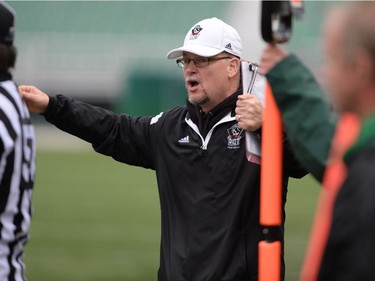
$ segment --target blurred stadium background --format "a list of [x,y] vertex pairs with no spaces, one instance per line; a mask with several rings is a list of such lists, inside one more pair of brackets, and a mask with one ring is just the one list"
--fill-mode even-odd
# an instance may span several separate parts
[[[50,94],[63,94],[116,111],[139,115],[152,115],[173,106],[184,104],[186,98],[181,72],[173,61],[166,60],[165,55],[170,49],[181,45],[188,29],[195,23],[204,18],[216,16],[235,27],[243,38],[244,58],[257,62],[263,46],[259,30],[260,1],[30,1],[6,1],[17,11],[16,44],[19,53],[14,78],[20,84],[33,84]],[[31,239],[26,248],[27,275],[30,281],[64,280],[79,281],[109,281],[126,280],[139,281],[156,280],[159,254],[160,222],[157,190],[153,172],[119,164],[110,159],[92,152],[89,145],[59,131],[48,124],[39,116],[34,115],[38,142],[37,175],[34,197],[34,216],[31,229]],[[308,237],[319,188],[317,183],[310,177],[300,181],[291,181],[287,207],[286,240],[286,280],[297,280]],[[287,48],[301,57],[305,63],[317,73],[321,57],[320,31],[324,14],[330,4],[325,1],[306,1],[304,20],[295,22],[293,37]]]

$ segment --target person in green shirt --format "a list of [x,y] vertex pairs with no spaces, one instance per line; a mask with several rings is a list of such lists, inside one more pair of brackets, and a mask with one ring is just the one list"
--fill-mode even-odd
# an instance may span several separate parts
[[324,49],[325,55],[324,75],[328,85],[333,107],[337,113],[332,111],[332,106],[309,70],[294,55],[290,55],[279,46],[269,45],[264,49],[261,60],[262,74],[266,75],[282,115],[285,127],[297,157],[304,166],[317,180],[322,181],[326,168],[333,138],[338,122],[338,117],[346,113],[352,113],[359,117],[361,127],[357,140],[344,156],[344,160],[347,170],[346,176],[334,202],[327,242],[323,251],[317,278],[306,278],[302,281],[309,280],[375,280],[375,269],[373,265],[375,257],[375,86],[375,1],[368,2],[357,2],[333,11],[329,16],[325,31]]

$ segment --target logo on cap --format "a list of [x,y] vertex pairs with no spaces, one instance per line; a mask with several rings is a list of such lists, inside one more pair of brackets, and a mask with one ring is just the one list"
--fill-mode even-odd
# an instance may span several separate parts
[[192,30],[191,34],[190,39],[197,39],[199,37],[200,33],[203,29],[200,25],[196,25]]
[[232,43],[228,43],[225,47],[225,49],[227,49],[233,51],[231,44]]

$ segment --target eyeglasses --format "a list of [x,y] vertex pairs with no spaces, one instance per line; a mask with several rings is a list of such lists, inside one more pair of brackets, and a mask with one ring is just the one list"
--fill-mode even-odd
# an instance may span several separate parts
[[226,57],[219,57],[215,58],[199,57],[194,59],[186,58],[180,58],[176,60],[178,67],[183,68],[189,65],[192,60],[194,64],[197,67],[203,67],[208,66],[211,61],[216,61],[224,59],[228,59],[232,58],[228,56]]

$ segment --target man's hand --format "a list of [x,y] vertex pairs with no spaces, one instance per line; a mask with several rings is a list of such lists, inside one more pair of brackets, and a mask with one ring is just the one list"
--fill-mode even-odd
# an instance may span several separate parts
[[48,107],[49,101],[49,96],[37,88],[33,86],[29,86],[23,85],[18,87],[19,92],[21,96],[25,102],[29,110],[30,111],[34,113],[39,113],[37,114],[45,113]]
[[268,44],[263,51],[260,61],[260,74],[265,75],[281,61],[289,55],[286,51],[277,45],[272,44]]
[[261,127],[263,119],[263,106],[258,98],[253,95],[247,94],[246,93],[238,96],[238,98],[235,111],[236,115],[236,119],[238,123],[239,127],[247,131],[255,131]]

